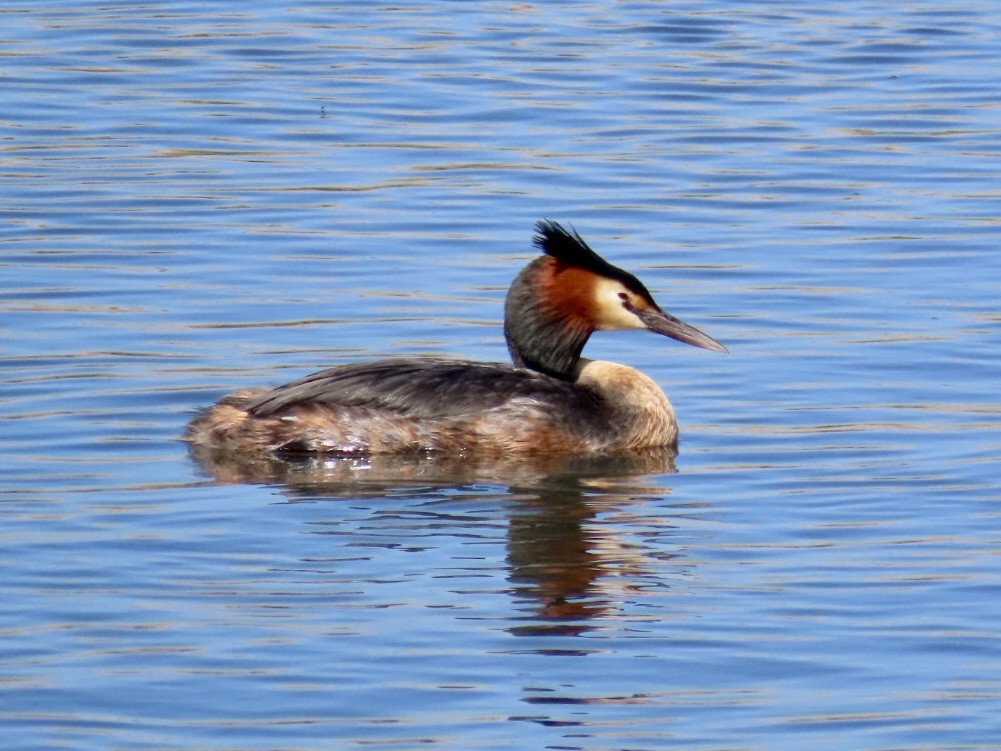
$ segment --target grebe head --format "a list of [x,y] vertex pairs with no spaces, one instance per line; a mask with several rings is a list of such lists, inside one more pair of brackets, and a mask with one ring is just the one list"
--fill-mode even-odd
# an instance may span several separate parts
[[546,254],[531,262],[512,283],[505,304],[505,337],[515,366],[530,368],[564,380],[573,380],[583,347],[593,331],[648,330],[702,348],[724,352],[726,348],[711,337],[665,312],[659,307],[643,284],[633,275],[607,262],[591,249],[579,234],[551,221],[539,221],[533,243]]

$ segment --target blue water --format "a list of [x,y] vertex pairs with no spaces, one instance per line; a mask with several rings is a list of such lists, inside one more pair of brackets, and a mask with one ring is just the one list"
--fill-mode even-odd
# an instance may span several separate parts
[[[8,3],[0,12],[0,680],[4,749],[411,749],[1001,749],[1001,432],[1001,107],[1001,19],[992,3],[581,2],[538,4],[438,3]],[[664,307],[729,345],[727,357],[640,334],[596,335],[586,354],[642,368],[669,392],[683,426],[680,453],[613,461],[362,460],[283,467],[198,461],[177,438],[194,412],[232,389],[279,383],[332,364],[399,354],[506,359],[499,318],[506,286],[529,257],[532,223],[545,217],[573,224],[608,259],[640,275]]]

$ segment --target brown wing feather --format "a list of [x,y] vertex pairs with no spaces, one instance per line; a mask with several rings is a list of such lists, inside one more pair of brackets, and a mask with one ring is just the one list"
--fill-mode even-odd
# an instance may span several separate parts
[[447,417],[499,407],[517,398],[532,399],[561,410],[595,406],[598,397],[590,390],[534,372],[501,364],[431,359],[397,359],[345,365],[318,372],[265,393],[242,406],[253,417],[276,416],[294,407],[306,404],[359,407],[383,410],[408,418]]

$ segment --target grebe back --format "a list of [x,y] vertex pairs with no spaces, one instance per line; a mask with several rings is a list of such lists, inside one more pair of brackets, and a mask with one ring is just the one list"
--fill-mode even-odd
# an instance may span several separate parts
[[708,350],[727,351],[718,341],[662,311],[638,278],[608,263],[594,252],[579,235],[554,222],[538,222],[534,242],[545,254],[530,262],[514,280],[506,298],[504,332],[513,365],[428,358],[396,359],[336,366],[273,389],[232,393],[196,417],[188,426],[186,441],[213,449],[264,454],[323,453],[347,455],[425,451],[449,452],[606,453],[676,445],[678,430],[672,406],[656,383],[641,372],[620,364],[583,359],[580,355],[590,335],[597,330],[649,330]]

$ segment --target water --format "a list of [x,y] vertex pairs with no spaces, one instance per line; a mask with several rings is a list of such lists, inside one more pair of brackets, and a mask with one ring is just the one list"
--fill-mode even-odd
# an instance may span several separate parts
[[[998,373],[1001,220],[1000,25],[992,3],[650,3],[471,4],[440,1],[414,4],[38,3],[1,9],[0,198],[0,456],[0,710],[6,748],[305,749],[327,748],[794,749],[1001,749]],[[177,439],[192,412],[235,388],[278,383],[333,363],[405,353],[504,359],[499,312],[506,286],[528,256],[532,223],[543,216],[572,223],[608,258],[639,274],[668,309],[728,344],[726,357],[639,335],[595,336],[587,354],[634,364],[664,384],[681,417],[681,453],[610,461],[362,461],[283,467],[198,462]]]

